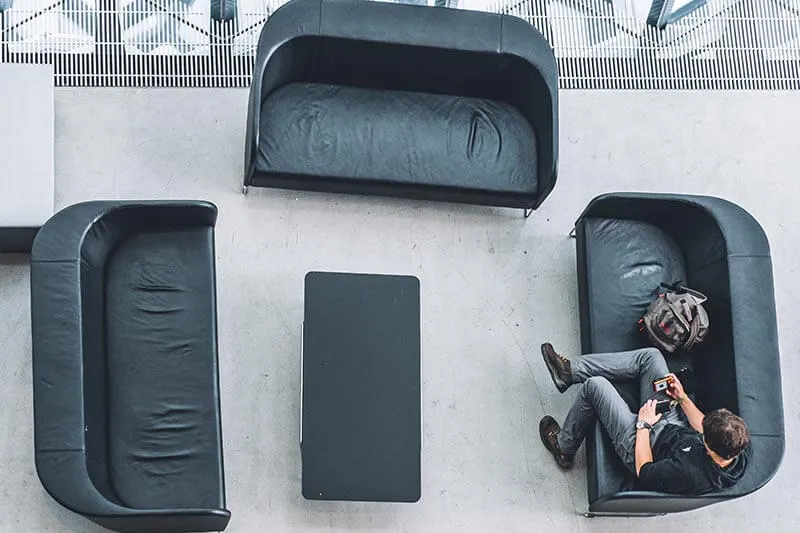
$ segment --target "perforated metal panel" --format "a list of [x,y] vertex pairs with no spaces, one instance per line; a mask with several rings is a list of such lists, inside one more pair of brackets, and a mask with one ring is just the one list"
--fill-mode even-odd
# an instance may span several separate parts
[[[404,0],[408,2],[514,14],[535,25],[555,48],[563,88],[738,89],[800,89],[800,0],[710,0],[703,6],[659,31],[647,24],[653,0],[454,0]],[[263,23],[284,0],[37,0],[0,0],[0,62],[53,63],[57,86],[148,87],[248,87],[256,44]],[[673,0],[677,5],[687,0]]]
[[494,10],[520,16],[542,31],[554,48],[558,60],[562,88],[725,89],[800,89],[800,0],[709,0],[707,4],[660,30],[646,24],[652,4],[651,0],[526,0],[522,2],[503,2]]

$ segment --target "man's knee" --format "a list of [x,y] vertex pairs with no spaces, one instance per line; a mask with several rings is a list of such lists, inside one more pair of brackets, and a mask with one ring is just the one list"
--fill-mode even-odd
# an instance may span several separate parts
[[594,376],[587,378],[582,385],[582,390],[581,392],[590,396],[594,396],[603,392],[604,391],[613,389],[613,386],[607,378],[600,376]]
[[666,363],[662,354],[657,348],[653,347],[641,349],[640,361],[644,364],[651,364]]

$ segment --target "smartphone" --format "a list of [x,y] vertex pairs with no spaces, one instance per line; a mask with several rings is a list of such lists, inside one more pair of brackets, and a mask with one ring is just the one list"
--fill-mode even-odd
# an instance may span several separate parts
[[656,414],[663,414],[668,412],[672,409],[673,405],[673,400],[661,400],[656,403]]
[[666,376],[666,377],[659,379],[653,381],[653,389],[655,393],[665,391],[669,388],[669,386],[673,381],[672,376]]

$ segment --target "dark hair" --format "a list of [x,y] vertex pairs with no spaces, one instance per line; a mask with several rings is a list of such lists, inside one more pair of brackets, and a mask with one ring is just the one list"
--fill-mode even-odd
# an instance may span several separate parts
[[725,459],[730,459],[738,455],[750,442],[750,433],[743,419],[726,409],[718,409],[705,415],[702,423],[705,442],[710,449]]

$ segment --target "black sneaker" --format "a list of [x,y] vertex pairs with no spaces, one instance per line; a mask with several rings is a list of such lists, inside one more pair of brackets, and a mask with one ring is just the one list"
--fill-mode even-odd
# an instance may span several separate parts
[[550,343],[543,343],[541,347],[542,356],[553,381],[558,390],[562,393],[568,389],[572,384],[571,364],[569,360],[559,355]]
[[564,469],[569,469],[573,467],[574,461],[574,455],[567,454],[562,452],[559,447],[557,437],[561,430],[559,425],[553,417],[547,415],[540,420],[539,428],[540,436],[543,443],[546,448],[554,457],[558,465]]

